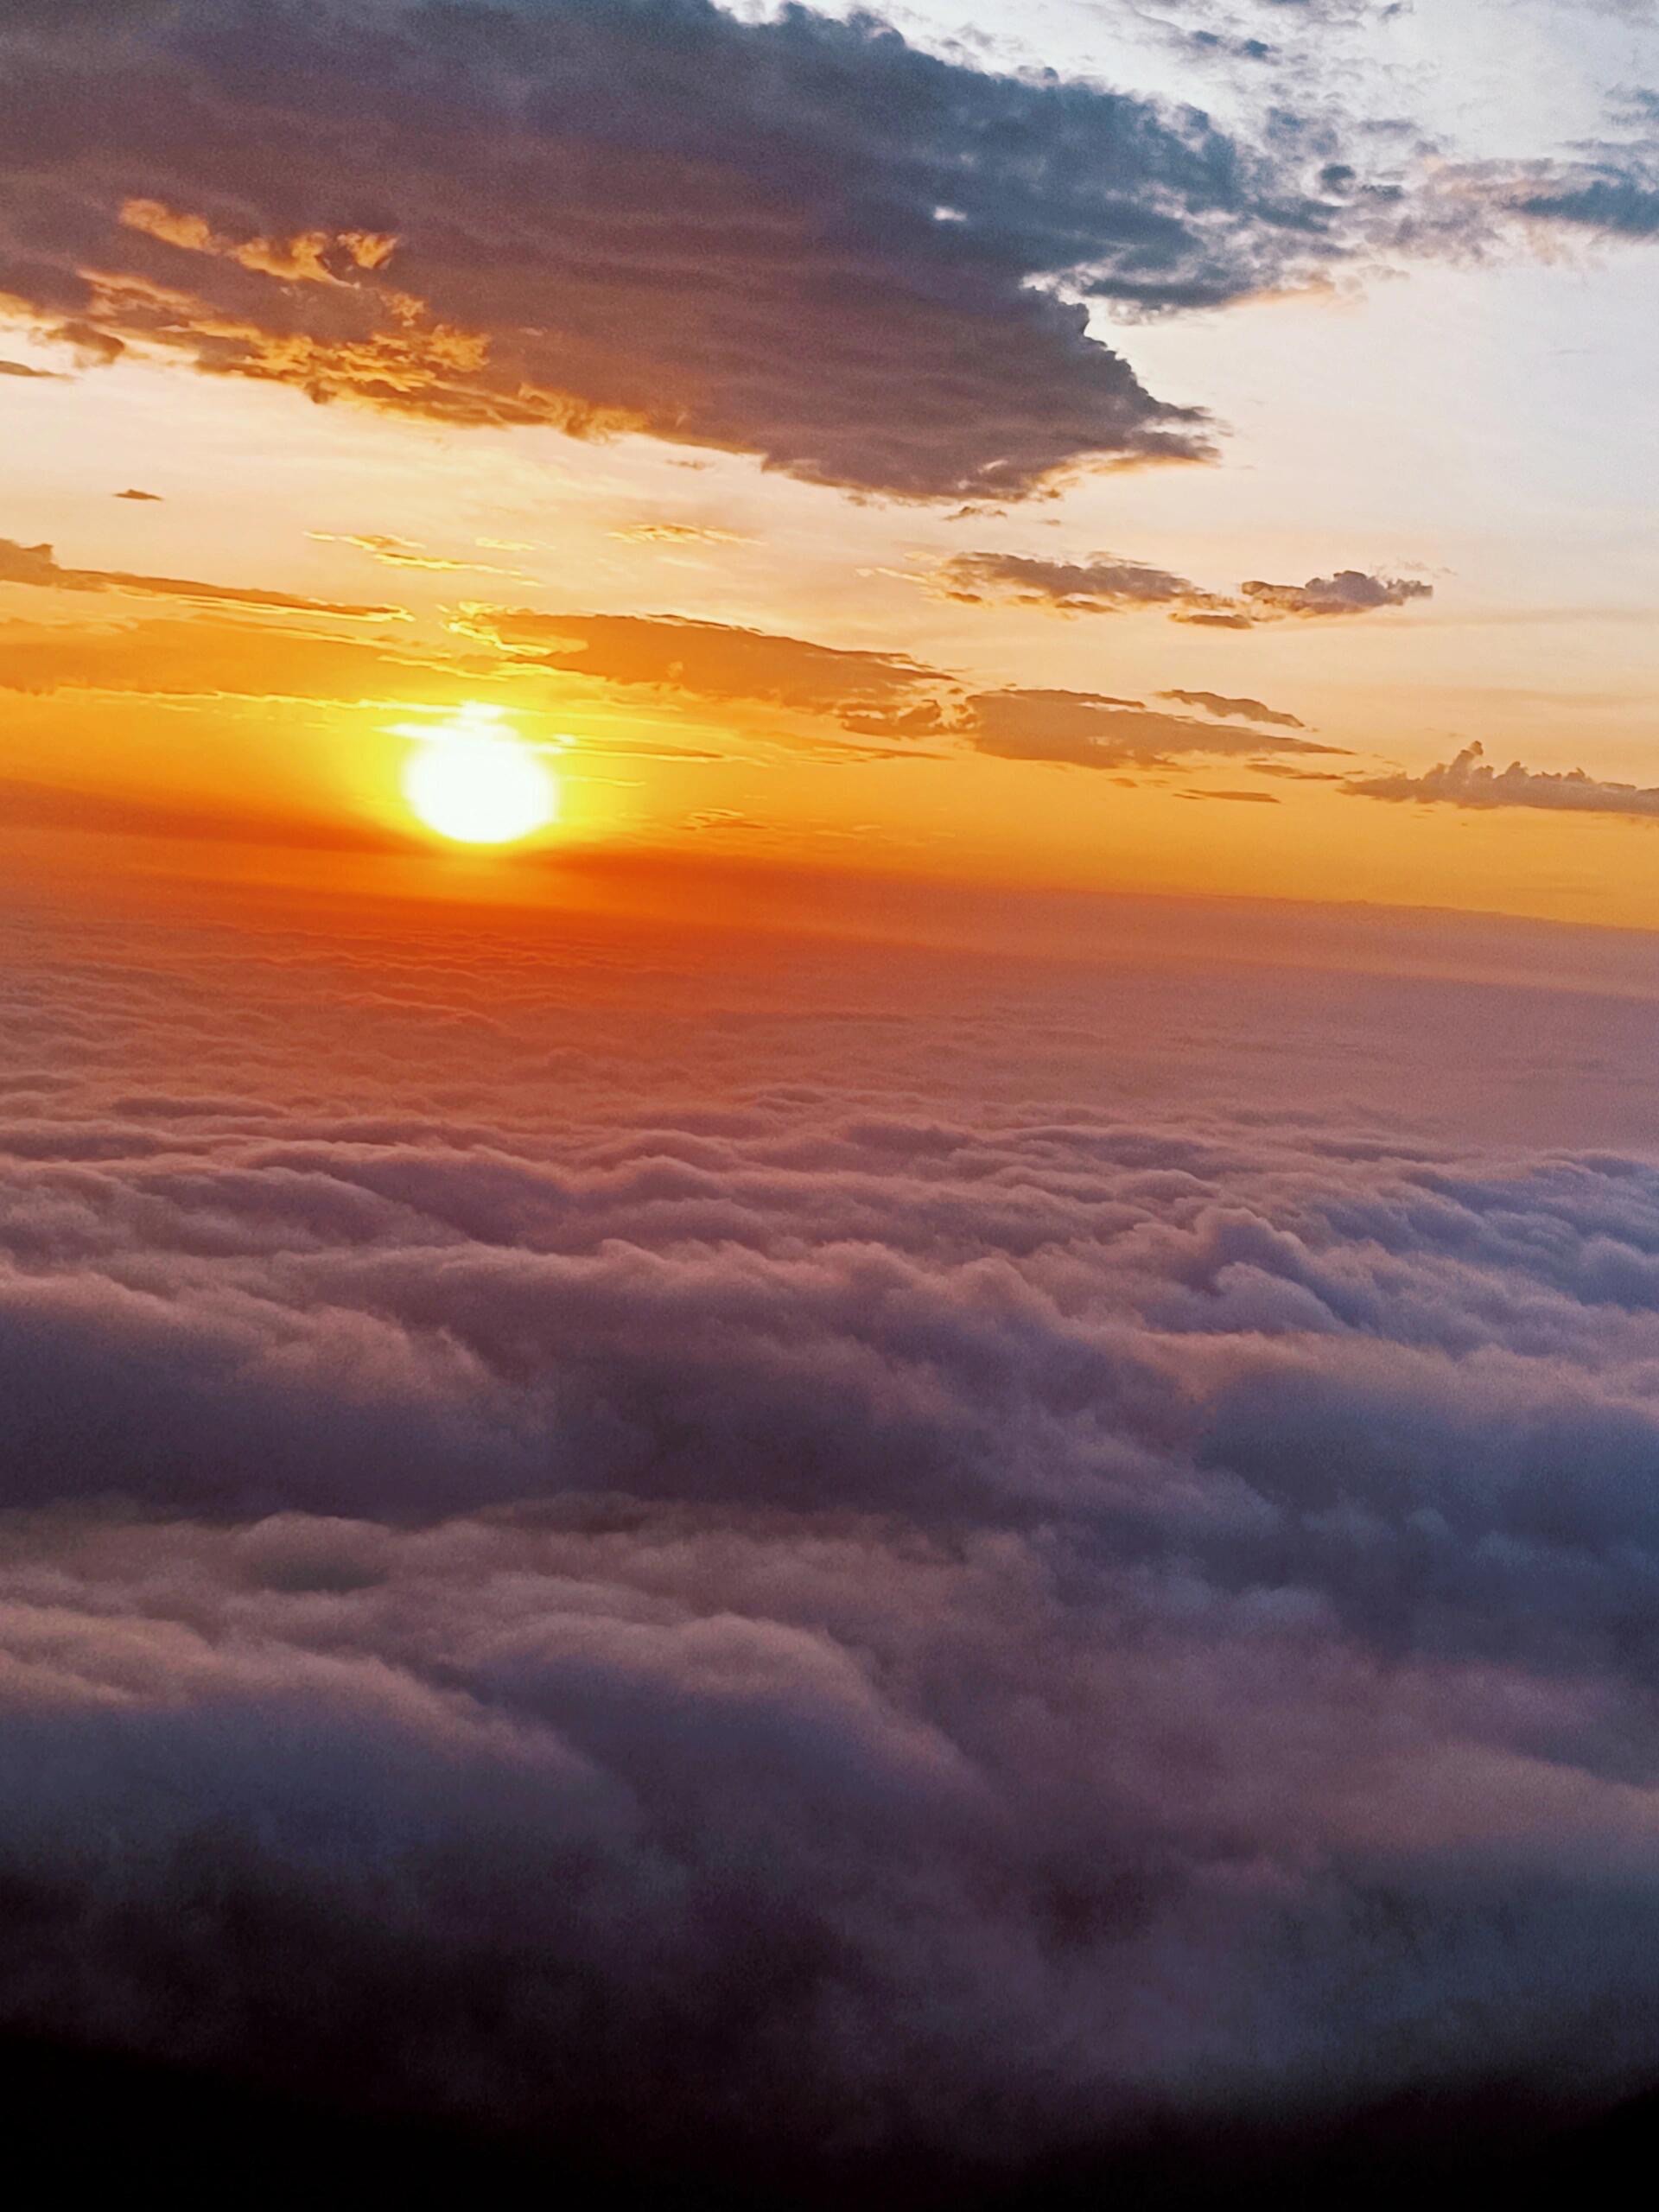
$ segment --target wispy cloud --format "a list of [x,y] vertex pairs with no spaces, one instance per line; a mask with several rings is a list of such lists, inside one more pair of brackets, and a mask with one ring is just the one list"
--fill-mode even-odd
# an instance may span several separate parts
[[122,571],[67,567],[57,560],[53,546],[44,543],[30,546],[0,537],[0,583],[79,593],[115,593],[218,604],[254,611],[291,612],[355,620],[405,620],[407,611],[395,607],[332,601],[280,591]]
[[1241,630],[1281,620],[1356,617],[1433,596],[1431,585],[1349,569],[1298,585],[1247,581],[1236,595],[1209,590],[1171,571],[1113,555],[1096,553],[1077,562],[1005,552],[976,551],[951,556],[923,579],[937,595],[963,605],[1007,604],[1033,607],[1063,616],[1120,614],[1146,609],[1163,610],[1174,620],[1200,626]]

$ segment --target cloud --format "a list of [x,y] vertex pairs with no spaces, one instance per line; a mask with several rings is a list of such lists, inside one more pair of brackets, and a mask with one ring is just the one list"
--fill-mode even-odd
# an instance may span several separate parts
[[[1340,158],[1340,121],[1282,109],[1232,133],[1202,111],[1051,74],[1014,75],[922,50],[874,16],[839,20],[800,6],[755,20],[698,0],[515,0],[464,9],[431,0],[179,1],[162,9],[10,17],[3,49],[20,111],[37,121],[11,142],[0,291],[40,327],[108,359],[131,346],[175,353],[201,368],[469,425],[550,424],[581,435],[626,429],[741,453],[802,479],[908,499],[1014,498],[1084,466],[1200,457],[1211,449],[1203,415],[1157,399],[1090,325],[1091,302],[1143,314],[1209,308],[1314,281],[1391,250],[1438,250],[1421,181]],[[1479,199],[1466,186],[1439,218],[1465,251],[1480,227]]]
[[1255,581],[1243,583],[1239,598],[1211,592],[1171,572],[1110,556],[1096,554],[1084,563],[1071,563],[1006,553],[976,552],[953,556],[937,569],[929,582],[938,595],[968,606],[999,602],[1038,607],[1063,615],[1117,613],[1148,607],[1166,608],[1172,620],[1200,626],[1240,629],[1291,617],[1353,616],[1432,595],[1432,586],[1409,581],[1384,579],[1351,569],[1294,587]]
[[[188,936],[27,924],[1,984],[21,1084],[0,1122],[0,1685],[8,1749],[0,1785],[0,2021],[404,2114],[450,2114],[779,2188],[873,2170],[900,2202],[1024,2177],[1149,2126],[1207,2136],[1262,2107],[1322,2121],[1375,2100],[1503,2087],[1594,2100],[1653,2064],[1655,1757],[1659,1180],[1647,1158],[1605,1149],[1448,1147],[1309,1095],[1332,1058],[1455,1058],[1491,1096],[1492,1039],[1597,1019],[1643,1093],[1648,1010],[1433,994],[1344,973],[1333,995],[1156,966],[1138,997],[1109,969],[912,962],[791,944],[786,997],[741,993],[677,938],[631,959],[625,932],[571,933],[551,988],[544,931],[410,935],[403,915],[355,936],[262,934],[216,965]],[[1246,1074],[1239,1103],[1192,1037],[1226,1020]],[[1161,1059],[1163,1099],[1201,1085],[1190,1112],[1137,1109]],[[1285,1067],[1288,1110],[1254,1073],[1267,1046]]]
[[1196,717],[1174,715],[1098,695],[1058,690],[1014,689],[972,696],[956,723],[976,750],[1001,758],[1046,761],[1067,766],[1116,768],[1200,756],[1257,756],[1333,753],[1339,749],[1306,739],[1248,728],[1227,729]]
[[[238,621],[209,606],[192,618],[117,624],[105,627],[0,621],[0,690],[35,694],[85,690],[156,696],[393,702],[430,706],[462,703],[478,695],[480,678],[442,655],[403,645],[395,650],[364,638],[308,632],[297,626]],[[257,612],[269,602],[250,601]]]
[[1433,587],[1417,580],[1388,578],[1346,569],[1326,577],[1315,577],[1300,585],[1273,583],[1258,580],[1247,582],[1241,587],[1249,620],[1255,621],[1297,619],[1321,620],[1356,616],[1433,597]]
[[385,854],[423,849],[422,842],[368,821],[268,810],[248,810],[224,805],[176,804],[100,790],[75,790],[12,779],[0,779],[0,817],[10,828],[42,828],[70,830],[79,836],[108,836],[276,846],[290,849]]
[[1614,134],[1578,147],[1570,159],[1516,164],[1507,182],[1508,204],[1529,224],[1590,232],[1611,240],[1646,241],[1659,235],[1659,92],[1633,86],[1617,96],[1610,119]]
[[60,372],[41,369],[0,357],[0,376],[16,379],[58,381],[65,380]]
[[758,19],[700,0],[505,0],[466,8],[431,0],[175,0],[162,7],[8,11],[0,57],[28,126],[8,141],[0,238],[0,304],[90,365],[158,350],[203,369],[465,426],[550,425],[582,436],[629,431],[756,456],[768,468],[862,493],[936,500],[1016,499],[1088,467],[1206,457],[1213,448],[1203,410],[1160,401],[1099,333],[1091,309],[1140,315],[1211,308],[1409,257],[1483,252],[1542,226],[1648,236],[1655,202],[1649,123],[1568,162],[1455,162],[1397,124],[1352,123],[1328,101],[1274,102],[1230,131],[1201,111],[1050,73],[1016,75],[919,48],[874,16],[839,19],[798,6]]
[[117,499],[126,501],[150,503],[159,503],[163,496],[147,491],[136,488],[127,488],[113,495]]
[[[1304,735],[1294,718],[1265,713],[1256,726],[1220,727],[1211,715],[1177,715],[1133,699],[1048,687],[975,690],[963,678],[903,654],[836,646],[744,626],[667,616],[539,613],[472,603],[451,620],[453,632],[491,649],[493,660],[327,635],[296,635],[221,619],[137,624],[103,632],[0,624],[0,690],[41,693],[76,688],[168,696],[459,703],[499,678],[555,672],[624,692],[637,689],[703,710],[768,708],[829,727],[829,734],[882,741],[874,759],[922,740],[1008,760],[1119,770],[1204,756],[1248,758],[1258,762],[1341,751]],[[373,618],[385,610],[60,566],[49,550],[0,543],[0,580],[82,590],[143,590],[260,611],[267,607]],[[800,730],[769,724],[767,734],[781,742],[800,741]],[[594,740],[595,751],[639,748]]]
[[713,526],[671,520],[646,519],[614,531],[610,535],[624,542],[673,545],[747,543],[753,541],[744,534]]
[[1337,748],[1266,730],[1224,730],[1210,721],[1152,709],[1137,701],[1055,689],[972,690],[960,679],[903,655],[840,648],[740,626],[663,617],[542,613],[474,606],[453,626],[499,646],[520,664],[555,668],[608,683],[645,688],[716,703],[756,702],[830,719],[851,734],[904,742],[918,738],[953,740],[984,754],[1074,766],[1119,767],[1196,754],[1249,755],[1333,752]]
[[1167,571],[1107,555],[1096,555],[1083,563],[1065,563],[1007,553],[974,552],[952,556],[935,574],[931,585],[940,596],[967,605],[1001,602],[1039,607],[1063,614],[1116,613],[1149,606],[1205,612],[1226,608],[1230,603]]
[[1225,696],[1202,690],[1169,690],[1157,695],[1160,697],[1175,701],[1220,719],[1245,719],[1268,727],[1300,730],[1306,726],[1296,716],[1272,709],[1254,698]]
[[1516,761],[1499,771],[1486,760],[1480,743],[1470,744],[1450,762],[1433,766],[1414,778],[1403,772],[1354,781],[1345,787],[1357,795],[1385,800],[1446,804],[1465,809],[1523,808],[1643,817],[1659,816],[1659,789],[1595,779],[1580,768],[1564,772],[1533,772]]
[[611,684],[664,690],[712,701],[759,701],[803,711],[836,715],[928,701],[948,678],[905,655],[838,648],[740,626],[672,617],[609,614],[556,614],[475,605],[467,607],[453,626],[460,634],[487,641],[522,664],[556,669]]
[[59,563],[51,544],[27,545],[0,537],[0,585],[18,585],[82,593],[118,592],[140,596],[181,600],[261,611],[292,612],[342,619],[382,621],[408,620],[405,611],[397,607],[328,601],[283,592],[111,570],[67,568]]
[[484,573],[514,576],[519,573],[488,562],[461,559],[435,555],[417,542],[381,533],[356,534],[313,531],[307,533],[315,541],[344,544],[364,552],[384,565],[421,571]]
[[1248,804],[1276,805],[1281,802],[1271,793],[1242,790],[1216,789],[1185,790],[1178,795],[1185,800],[1217,800]]

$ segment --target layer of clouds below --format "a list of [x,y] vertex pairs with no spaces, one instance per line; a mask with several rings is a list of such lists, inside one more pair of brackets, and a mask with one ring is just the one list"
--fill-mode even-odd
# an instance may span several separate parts
[[1573,159],[1459,168],[1403,132],[1274,100],[1255,126],[1230,135],[1204,112],[1056,76],[1014,77],[921,51],[873,16],[840,22],[800,7],[747,21],[701,0],[522,0],[469,8],[405,0],[171,0],[152,8],[10,10],[0,44],[16,122],[1,157],[0,297],[92,365],[136,345],[174,352],[200,367],[470,425],[550,424],[582,435],[624,429],[747,453],[801,478],[910,499],[1014,497],[1084,465],[1198,457],[1211,449],[1202,411],[1161,402],[1090,327],[1090,302],[1138,314],[1210,308],[1401,257],[1478,252],[1521,228],[1645,235],[1655,194],[1641,133]]
[[1561,772],[1534,771],[1516,760],[1500,771],[1487,761],[1478,742],[1471,744],[1447,763],[1433,766],[1414,777],[1403,772],[1352,782],[1346,787],[1356,795],[1389,801],[1436,803],[1469,809],[1524,808],[1650,818],[1659,815],[1659,787],[1645,787],[1593,777],[1581,768]]
[[[1648,1009],[1288,984],[1110,979],[973,963],[919,991],[901,969],[803,953],[784,989],[636,959],[624,934],[487,951],[410,925],[369,956],[327,936],[36,944],[9,972],[0,1145],[0,1485],[10,1507],[1,1575],[0,2020],[433,2109],[787,2162],[899,2151],[997,2164],[1109,2137],[1148,2113],[1313,2108],[1414,2085],[1518,2080],[1607,2093],[1659,2063],[1659,1766],[1651,1719],[1659,1677],[1659,1166],[1628,1151],[1465,1150],[1308,1092],[1334,1066],[1494,1056],[1496,1034],[1648,1082]],[[1203,1038],[1236,1024],[1225,1082]]]

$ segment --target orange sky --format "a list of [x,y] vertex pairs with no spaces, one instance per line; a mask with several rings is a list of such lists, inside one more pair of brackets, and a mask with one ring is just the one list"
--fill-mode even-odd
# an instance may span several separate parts
[[[1460,237],[1458,254],[1418,253],[1357,234],[1330,268],[1251,275],[1194,312],[1126,320],[1096,303],[1077,377],[1122,353],[1147,427],[1073,435],[1033,381],[1028,423],[925,416],[892,429],[868,368],[872,346],[923,363],[936,334],[872,297],[862,362],[772,363],[758,309],[728,330],[686,294],[632,365],[594,334],[612,311],[601,288],[569,308],[518,255],[505,205],[494,267],[462,282],[429,202],[327,168],[328,221],[298,224],[227,146],[201,147],[162,178],[150,137],[101,142],[59,287],[0,270],[0,435],[8,457],[0,536],[1,841],[13,871],[99,885],[116,871],[448,892],[457,862],[407,804],[408,732],[482,705],[558,774],[559,820],[462,872],[470,891],[509,902],[544,897],[549,855],[753,862],[968,884],[1370,902],[1497,911],[1644,928],[1659,925],[1652,856],[1655,553],[1638,474],[1606,453],[1604,408],[1612,388],[1627,455],[1649,448],[1659,415],[1628,359],[1656,305],[1656,256],[1585,238]],[[780,170],[768,200],[741,144],[636,186],[658,223],[681,191],[747,219],[762,205],[831,219],[834,172]],[[1089,48],[1081,18],[1058,11],[1058,59],[1169,99],[1167,53]],[[1254,126],[1246,87],[1193,77],[1242,144]],[[164,118],[187,66],[171,54],[133,96]],[[999,442],[1040,438],[1026,480],[995,488]],[[537,142],[456,181],[481,207]],[[14,240],[43,232],[35,173],[14,187]],[[1512,79],[1513,154],[1546,157]],[[1189,220],[1211,260],[1240,248],[1204,208]],[[555,162],[532,173],[550,220],[570,185]],[[774,370],[811,423],[779,426]],[[537,346],[568,365],[576,398],[561,398]],[[658,280],[612,264],[619,301]],[[969,95],[995,73],[952,60]],[[981,215],[944,209],[971,246]],[[1403,68],[1378,46],[1353,63]]]

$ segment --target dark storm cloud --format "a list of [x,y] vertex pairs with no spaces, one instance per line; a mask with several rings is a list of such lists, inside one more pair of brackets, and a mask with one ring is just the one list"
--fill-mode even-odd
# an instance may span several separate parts
[[1078,465],[1198,456],[1209,449],[1203,417],[1149,395],[1124,359],[1088,333],[1087,299],[1144,312],[1211,307],[1317,277],[1408,231],[1397,182],[1370,186],[1333,153],[1334,125],[1277,111],[1255,137],[1230,135],[1203,113],[1049,75],[1014,77],[923,52],[870,16],[840,22],[799,7],[745,22],[702,0],[543,0],[461,6],[432,0],[175,0],[151,10],[10,12],[0,49],[17,125],[7,140],[0,293],[93,360],[135,343],[176,351],[202,367],[466,423],[550,423],[577,433],[625,429],[747,453],[801,478],[910,498],[1014,496]]
[[1466,809],[1522,808],[1641,817],[1659,817],[1659,789],[1598,779],[1581,769],[1561,772],[1533,771],[1516,760],[1500,771],[1487,761],[1479,743],[1472,743],[1448,762],[1433,766],[1415,777],[1403,772],[1354,781],[1346,787],[1357,795],[1389,801],[1440,803]]
[[[18,585],[81,593],[116,592],[251,609],[301,613],[358,620],[407,620],[404,611],[392,607],[327,601],[282,592],[126,572],[66,567],[58,561],[51,544],[28,545],[0,537],[0,585]],[[144,494],[122,494],[125,497],[150,497]]]

